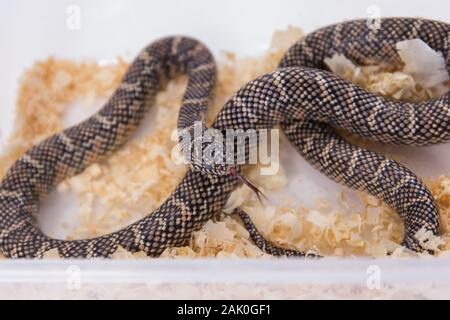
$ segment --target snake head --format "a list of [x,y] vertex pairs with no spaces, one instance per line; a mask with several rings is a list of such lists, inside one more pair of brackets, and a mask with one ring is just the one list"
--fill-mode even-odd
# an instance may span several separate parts
[[243,175],[235,165],[220,164],[212,163],[198,163],[196,164],[190,164],[194,171],[198,171],[212,175],[218,176],[222,176],[231,175],[238,180],[249,187],[256,195],[263,206],[263,198],[268,200],[267,196],[252,182]]
[[185,158],[189,160],[189,163],[192,170],[206,174],[216,176],[224,176],[231,175],[238,180],[248,186],[251,190],[255,192],[260,202],[262,203],[262,198],[267,198],[254,184],[243,175],[241,174],[239,169],[236,165],[236,155],[233,153],[226,155],[226,148],[222,139],[221,138],[221,133],[216,130],[215,135],[206,136],[204,130],[202,136],[196,136],[190,144],[185,144],[183,148]]
[[183,153],[185,159],[193,171],[200,172],[215,176],[224,176],[229,174],[229,166],[227,163],[225,156],[225,149],[222,137],[222,132],[216,129],[210,128],[208,129],[204,123],[200,121],[196,121],[194,125],[186,128],[179,131],[180,143]]
[[192,170],[215,176],[225,176],[230,174],[229,167],[229,165],[223,164],[219,164],[203,162],[197,162],[199,161],[195,162],[191,162],[190,165]]
[[230,174],[229,169],[230,165],[226,162],[222,146],[218,142],[214,141],[200,141],[195,141],[189,146],[188,157],[190,166],[192,170],[215,176],[224,176]]

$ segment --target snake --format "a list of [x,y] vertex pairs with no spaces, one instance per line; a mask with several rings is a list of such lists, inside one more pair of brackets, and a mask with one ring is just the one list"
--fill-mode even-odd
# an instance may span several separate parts
[[[228,129],[265,129],[280,125],[289,140],[312,165],[331,178],[352,188],[365,191],[380,198],[397,211],[405,223],[405,235],[401,245],[415,251],[425,250],[415,235],[422,228],[439,236],[439,212],[431,193],[416,175],[398,162],[352,144],[338,134],[334,128],[341,128],[371,140],[387,143],[420,146],[445,142],[450,139],[450,120],[449,93],[436,99],[416,103],[391,100],[370,92],[330,72],[324,63],[325,58],[339,52],[359,64],[372,64],[381,62],[400,63],[395,44],[400,41],[419,38],[442,55],[450,72],[449,24],[427,18],[380,18],[380,28],[371,28],[364,19],[347,21],[315,30],[288,49],[277,69],[248,82],[227,101],[210,127],[224,133]],[[31,148],[11,166],[0,183],[0,250],[8,258],[39,258],[48,250],[56,248],[62,258],[110,257],[120,246],[132,252],[143,251],[149,256],[158,257],[167,248],[188,244],[193,234],[220,211],[242,178],[240,164],[204,163],[193,154],[190,168],[177,187],[158,209],[141,219],[117,231],[91,239],[69,240],[55,239],[46,235],[39,229],[36,219],[40,204],[59,182],[82,171],[91,164],[103,159],[126,142],[152,104],[156,93],[176,73],[187,73],[188,82],[179,113],[177,128],[192,133],[193,123],[200,122],[205,131],[204,119],[214,86],[216,69],[213,57],[206,47],[194,39],[186,37],[167,37],[152,43],[142,51],[132,63],[109,100],[97,113],[81,123],[49,137]],[[242,220],[256,244],[269,254],[305,257],[306,253],[276,246],[261,235],[245,211],[239,208],[234,211]]]

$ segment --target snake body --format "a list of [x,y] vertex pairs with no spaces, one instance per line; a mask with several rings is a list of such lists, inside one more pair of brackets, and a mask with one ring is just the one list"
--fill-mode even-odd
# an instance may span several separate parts
[[[325,58],[341,53],[362,66],[382,62],[400,64],[396,48],[396,42],[411,39],[421,39],[436,51],[442,53],[446,63],[447,72],[450,72],[450,24],[415,18],[381,18],[379,29],[368,28],[366,20],[356,20],[319,29],[293,45],[282,58],[277,71],[262,76],[241,89],[218,116],[219,121],[229,123],[243,104],[249,110],[258,109],[257,120],[254,112],[251,124],[234,121],[231,126],[243,129],[254,128],[259,125],[263,128],[280,124],[287,137],[302,156],[316,168],[332,179],[351,188],[368,192],[395,208],[405,223],[405,235],[402,245],[414,251],[423,251],[422,247],[415,235],[422,227],[434,235],[439,235],[439,213],[432,194],[414,173],[402,165],[381,155],[351,144],[339,136],[332,127],[342,128],[371,140],[392,144],[420,146],[450,141],[450,92],[440,98],[419,103],[410,103],[389,100],[354,85],[326,71]],[[237,210],[248,229],[254,230],[251,234],[256,243],[265,241],[256,232],[255,226],[242,210]],[[295,256],[304,254],[273,248],[271,254]],[[253,92],[262,92],[255,100]]]
[[[399,62],[394,43],[407,39],[420,38],[437,51],[442,53],[450,72],[449,24],[417,18],[387,18],[381,20],[381,30],[371,30],[363,20],[349,21],[318,30],[297,43],[287,52],[278,69],[251,81],[234,94],[219,113],[212,127],[219,130],[232,129],[266,129],[280,124],[290,140],[313,165],[332,178],[351,187],[366,191],[381,198],[398,211],[405,223],[405,238],[402,244],[416,251],[423,250],[415,237],[417,230],[424,228],[435,234],[439,233],[438,210],[430,192],[411,171],[394,161],[364,149],[351,145],[334,132],[333,127],[340,127],[373,140],[395,144],[423,145],[450,140],[450,117],[449,94],[439,99],[418,103],[409,103],[389,100],[362,89],[324,70],[323,59],[335,53],[342,53],[359,63]],[[189,81],[180,111],[178,129],[189,129],[195,121],[202,120],[214,85],[215,67],[212,56],[206,48],[195,40],[177,37],[160,40],[143,50],[127,71],[121,84],[104,107],[96,114],[80,124],[48,138],[29,150],[10,168],[0,184],[0,249],[6,257],[41,257],[46,250],[56,248],[62,257],[108,257],[120,246],[131,251],[141,250],[152,256],[159,256],[166,248],[186,244],[194,231],[219,212],[238,182],[219,165],[213,170],[189,170],[176,189],[157,210],[140,220],[116,232],[93,239],[69,241],[49,238],[38,229],[34,215],[50,189],[66,177],[78,173],[90,164],[103,158],[122,144],[136,127],[162,84],[174,72],[187,72]],[[303,253],[275,247],[262,238],[244,211],[237,210],[258,245],[275,255],[303,255]]]
[[38,210],[41,202],[52,188],[65,178],[80,172],[92,163],[102,159],[122,145],[135,129],[152,103],[156,93],[166,81],[175,73],[187,73],[189,78],[179,115],[178,124],[179,129],[189,128],[195,121],[202,121],[214,86],[216,67],[213,57],[206,47],[194,39],[179,37],[171,37],[156,41],[143,50],[129,67],[120,85],[100,111],[85,121],[48,138],[30,149],[18,161],[13,164],[0,184],[0,247],[3,254],[8,257],[41,257],[45,251],[56,247],[61,257],[109,257],[119,245],[133,252],[142,250],[153,256],[159,256],[166,247],[184,245],[190,238],[193,230],[197,230],[216,212],[220,210],[233,186],[233,180],[230,176],[219,184],[217,177],[204,175],[199,172],[189,171],[169,198],[149,216],[119,231],[93,239],[68,241],[49,238],[38,229],[34,215]]

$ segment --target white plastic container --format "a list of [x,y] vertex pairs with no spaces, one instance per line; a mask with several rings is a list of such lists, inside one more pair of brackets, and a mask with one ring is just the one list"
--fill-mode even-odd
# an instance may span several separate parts
[[21,261],[1,261],[0,266],[0,299],[18,299],[22,298],[51,299],[61,298],[66,299],[215,299],[345,299],[448,299],[450,295],[450,260],[442,258],[418,259],[327,259],[320,260],[268,260],[264,259],[178,260],[161,259],[128,261],[124,260],[106,261],[102,260],[88,261],[67,260]]
[[[0,2],[0,41],[2,48],[0,55],[0,85],[2,92],[0,99],[0,122],[1,132],[0,143],[6,139],[12,125],[14,104],[19,76],[34,61],[51,55],[75,59],[91,58],[107,61],[120,55],[130,60],[143,45],[160,36],[181,33],[195,36],[209,45],[217,55],[222,48],[242,54],[258,54],[267,48],[273,31],[284,28],[289,24],[301,27],[307,32],[321,26],[351,18],[362,17],[378,13],[388,16],[419,16],[450,21],[450,11],[447,3],[437,0],[429,0],[426,6],[419,0],[398,1],[378,0],[376,6],[371,6],[372,1],[264,1],[259,0],[214,2],[203,0],[194,2],[178,0],[159,2],[73,0],[69,6],[66,2],[20,0]],[[224,298],[450,298],[450,260],[446,258],[412,259],[352,259],[296,260],[240,260],[236,259],[216,260],[171,260],[165,259],[120,261],[0,260],[0,298]],[[413,170],[421,175],[450,173],[450,161],[441,161],[441,166],[430,166],[426,159],[434,158],[449,159],[450,151],[447,145],[423,148],[416,159],[410,159]],[[340,187],[321,178],[321,198],[331,190],[337,191]],[[71,13],[79,9],[81,14],[78,27],[74,27],[68,19]],[[299,167],[304,164],[299,156]]]

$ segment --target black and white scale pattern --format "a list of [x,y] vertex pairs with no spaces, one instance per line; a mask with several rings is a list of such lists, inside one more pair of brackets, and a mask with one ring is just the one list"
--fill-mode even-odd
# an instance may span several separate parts
[[[405,235],[402,245],[417,252],[423,250],[415,236],[419,229],[424,228],[435,235],[439,234],[439,213],[432,194],[414,173],[395,161],[378,154],[351,144],[335,133],[332,127],[338,127],[372,140],[392,144],[419,146],[434,144],[450,140],[450,116],[449,93],[440,98],[419,103],[409,103],[390,100],[374,94],[340,78],[326,70],[324,59],[339,53],[361,65],[384,63],[401,63],[395,47],[397,42],[410,39],[421,39],[436,51],[442,53],[446,62],[447,72],[450,72],[450,25],[442,22],[413,18],[386,18],[381,20],[380,29],[374,30],[368,27],[365,20],[357,20],[326,27],[312,33],[292,46],[283,57],[276,71],[259,77],[240,90],[224,108],[218,119],[222,119],[232,127],[270,127],[279,123],[288,138],[303,157],[324,174],[338,182],[354,189],[366,191],[395,208],[405,223]],[[252,124],[241,123],[235,113],[243,106],[252,113]],[[254,228],[243,210],[237,210],[247,227]],[[305,255],[287,250],[286,255]],[[253,235],[254,242],[263,241],[258,235]],[[284,254],[276,247],[275,254]]]
[[205,222],[221,209],[234,186],[235,179],[231,177],[220,178],[198,172],[189,171],[173,193],[159,208],[146,217],[119,231],[93,239],[68,241],[49,238],[38,229],[34,215],[39,211],[39,206],[50,190],[65,178],[78,173],[94,162],[99,161],[122,145],[135,129],[152,103],[158,90],[175,73],[187,73],[189,78],[179,115],[178,129],[188,129],[197,121],[202,121],[214,88],[216,73],[216,64],[209,50],[196,40],[183,37],[170,37],[154,42],[142,51],[130,66],[121,83],[104,107],[97,113],[85,121],[50,137],[27,151],[9,170],[0,184],[0,249],[5,256],[14,258],[41,257],[46,250],[57,248],[61,257],[109,257],[119,245],[133,252],[141,250],[152,256],[158,256],[168,247],[185,245],[191,237],[193,231],[200,229]]
[[[439,231],[438,211],[431,194],[413,173],[394,161],[352,145],[336,135],[330,126],[338,126],[371,139],[383,142],[413,145],[423,145],[447,141],[450,137],[450,114],[448,94],[442,98],[421,103],[407,103],[387,100],[360,88],[326,71],[312,68],[323,67],[323,59],[335,52],[340,52],[359,63],[372,63],[398,60],[394,45],[397,41],[419,38],[444,55],[449,71],[449,24],[422,19],[388,18],[382,20],[381,29],[376,32],[371,31],[362,20],[350,21],[321,29],[311,34],[290,49],[276,71],[259,77],[246,85],[227,102],[212,125],[217,129],[261,129],[281,125],[289,138],[303,155],[320,170],[339,181],[352,187],[367,191],[383,199],[397,210],[404,219],[406,226],[405,246],[417,251],[422,250],[413,236],[421,226],[437,235]],[[175,190],[159,208],[144,218],[116,232],[93,239],[68,241],[49,238],[38,229],[34,215],[51,188],[68,176],[78,173],[93,162],[100,160],[124,143],[137,126],[162,84],[175,72],[186,72],[190,78],[180,111],[178,129],[190,129],[195,121],[202,120],[214,85],[215,65],[210,52],[195,40],[179,37],[159,40],[143,50],[130,67],[121,84],[104,107],[98,113],[81,123],[49,138],[32,148],[11,167],[0,184],[0,249],[6,257],[41,257],[44,251],[54,248],[64,257],[108,257],[120,246],[131,251],[144,250],[149,256],[158,256],[168,247],[185,245],[195,231],[220,210],[237,184],[236,179],[220,166],[215,170],[190,170]],[[277,248],[262,238],[243,210],[237,210],[258,245],[271,254],[303,257],[303,253]]]

